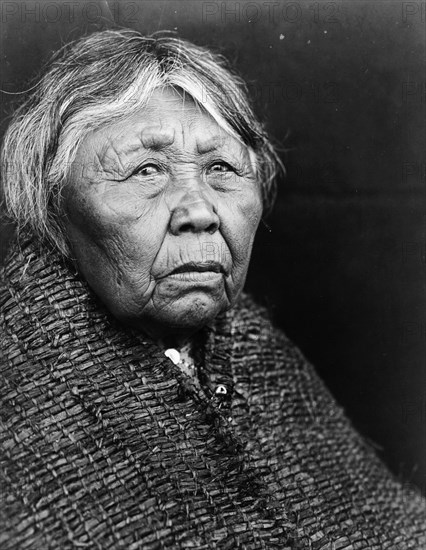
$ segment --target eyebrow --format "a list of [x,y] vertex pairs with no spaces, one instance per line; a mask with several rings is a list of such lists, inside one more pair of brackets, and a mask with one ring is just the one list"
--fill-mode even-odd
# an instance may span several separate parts
[[[118,145],[110,140],[107,150],[113,150],[119,156],[123,155],[125,156],[139,151],[141,147],[155,151],[161,151],[173,145],[175,138],[175,132],[168,130],[151,129],[147,128],[137,136],[137,140]],[[207,154],[225,145],[229,140],[228,136],[221,134],[211,136],[196,141],[196,149],[199,154]]]
[[203,140],[197,141],[196,145],[198,153],[205,154],[213,151],[219,148],[224,145],[227,140],[226,136],[220,135],[216,135]]
[[155,150],[155,151],[164,149],[173,144],[175,140],[175,131],[166,130],[152,129],[147,128],[141,132],[140,139],[144,148],[149,149]]
[[173,144],[175,137],[174,132],[168,131],[146,129],[138,134],[131,136],[131,139],[122,143],[120,139],[115,138],[109,139],[105,148],[105,152],[113,151],[118,156],[126,156],[141,150],[141,148],[150,149],[156,151],[164,149]]

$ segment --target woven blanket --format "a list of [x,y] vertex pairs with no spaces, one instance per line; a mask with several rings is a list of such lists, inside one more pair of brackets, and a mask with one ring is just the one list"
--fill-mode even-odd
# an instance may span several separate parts
[[198,374],[201,387],[170,361],[152,340],[120,325],[112,318],[77,274],[56,253],[30,240],[13,249],[3,270],[0,293],[1,367],[0,406],[1,485],[0,492],[0,549],[59,550],[82,548],[102,550],[231,549],[399,550],[426,548],[425,503],[420,496],[404,490],[355,430],[305,358],[283,334],[272,326],[265,312],[247,296],[198,335]]

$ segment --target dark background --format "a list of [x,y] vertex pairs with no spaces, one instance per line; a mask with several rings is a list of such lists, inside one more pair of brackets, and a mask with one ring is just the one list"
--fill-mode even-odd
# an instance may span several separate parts
[[[16,103],[52,52],[62,44],[85,33],[110,26],[112,21],[148,33],[166,28],[201,45],[207,45],[229,57],[240,74],[248,81],[259,115],[265,120],[285,163],[288,175],[279,182],[279,196],[273,215],[260,228],[246,288],[271,309],[277,324],[298,344],[317,369],[358,428],[377,448],[392,470],[409,484],[414,483],[426,491],[426,425],[425,212],[425,3],[392,1],[282,2],[124,1],[16,2],[3,0],[1,7],[2,38],[1,45],[1,136]],[[3,256],[11,230],[3,223],[0,243]]]

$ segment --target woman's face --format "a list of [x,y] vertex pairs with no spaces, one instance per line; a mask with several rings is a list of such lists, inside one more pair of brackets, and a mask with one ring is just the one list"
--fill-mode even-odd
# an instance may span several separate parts
[[244,284],[254,237],[262,212],[261,192],[248,151],[238,140],[228,134],[190,99],[184,99],[170,88],[155,93],[146,107],[118,123],[112,123],[88,134],[80,145],[64,190],[65,221],[74,256],[84,277],[98,296],[118,319],[159,339],[167,339],[190,334],[214,319],[216,315],[233,305]]

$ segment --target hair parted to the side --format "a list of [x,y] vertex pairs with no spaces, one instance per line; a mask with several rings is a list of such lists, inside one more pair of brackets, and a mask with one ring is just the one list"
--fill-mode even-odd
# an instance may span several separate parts
[[262,187],[264,209],[268,211],[274,200],[276,175],[282,165],[261,124],[257,119],[247,98],[247,89],[243,81],[232,72],[223,57],[186,41],[164,33],[158,33],[145,37],[133,30],[107,30],[89,35],[65,46],[55,54],[45,74],[31,91],[30,95],[16,112],[4,138],[1,154],[1,177],[4,203],[8,214],[17,223],[18,233],[27,227],[40,239],[49,241],[65,255],[70,253],[61,223],[61,190],[80,143],[86,134],[105,123],[124,118],[147,103],[155,90],[168,86],[181,90],[210,114],[223,129],[231,133],[244,143],[254,155],[257,175]]

